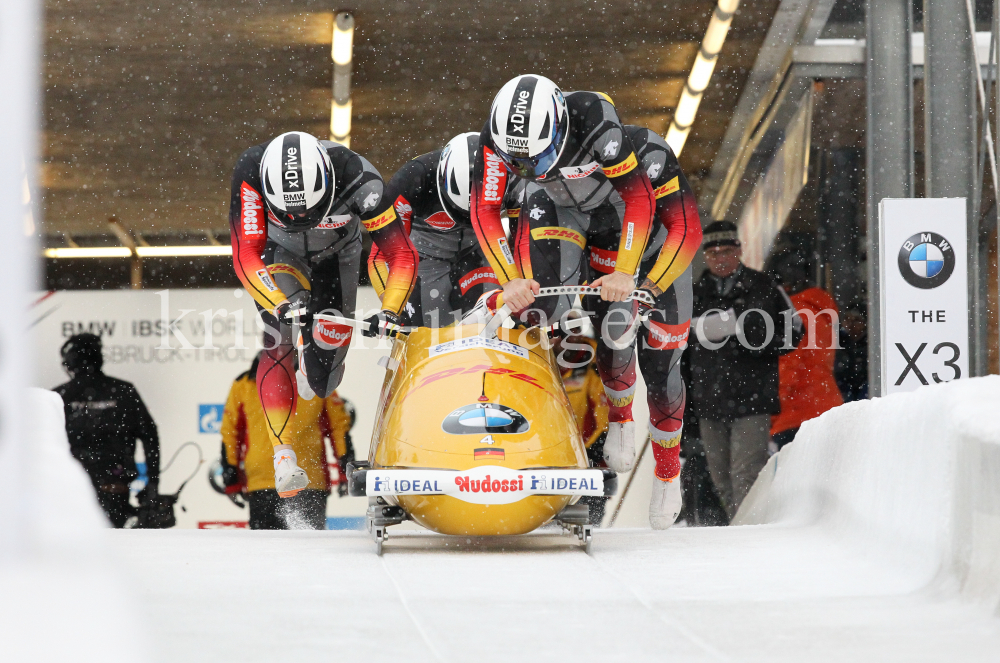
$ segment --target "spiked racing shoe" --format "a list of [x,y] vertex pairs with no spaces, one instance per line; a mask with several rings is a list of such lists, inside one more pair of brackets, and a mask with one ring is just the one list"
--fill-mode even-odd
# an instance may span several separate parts
[[276,448],[274,457],[275,487],[280,497],[284,498],[293,497],[310,484],[307,474],[297,464],[297,459],[294,451],[286,445],[282,445],[281,449]]
[[610,469],[620,474],[627,473],[632,469],[635,459],[635,424],[633,420],[624,422],[609,422],[607,435],[604,447],[604,459]]
[[682,508],[682,495],[679,475],[669,480],[654,478],[652,495],[650,504],[649,519],[652,529],[661,530],[671,528]]

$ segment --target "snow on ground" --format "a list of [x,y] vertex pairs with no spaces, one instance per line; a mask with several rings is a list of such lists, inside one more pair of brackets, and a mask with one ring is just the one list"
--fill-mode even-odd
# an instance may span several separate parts
[[[992,661],[1000,660],[1000,423],[993,412],[1000,399],[1000,376],[937,386],[835,409],[803,427],[799,439],[770,460],[732,527],[654,531],[627,528],[597,531],[590,556],[553,527],[525,537],[478,539],[443,537],[412,529],[394,532],[380,558],[364,532],[92,531],[93,510],[81,507],[56,514],[56,500],[36,495],[11,509],[12,501],[0,502],[0,535],[30,533],[0,556],[0,651],[17,653],[12,660],[67,661],[151,660],[156,661],[474,661]],[[79,491],[85,480],[66,463],[66,491]],[[10,518],[34,509],[30,528]],[[59,421],[44,434],[57,442]],[[118,657],[108,656],[101,642],[110,642]]]
[[992,415],[1000,396],[1000,377],[960,382],[838,408],[804,426],[799,439],[771,460],[737,518],[742,527],[656,531],[633,529],[598,531],[589,556],[556,530],[497,540],[450,538],[409,530],[390,538],[383,557],[377,557],[366,533],[108,532],[109,543],[130,567],[141,598],[150,609],[156,650],[165,661],[222,659],[320,661],[336,655],[371,661],[648,660],[711,661],[998,661],[1000,652],[1000,426]]
[[335,658],[364,661],[839,661],[996,661],[1000,646],[1000,620],[981,609],[928,591],[855,551],[845,549],[818,530],[754,526],[724,529],[618,530],[598,532],[589,557],[568,537],[545,535],[472,542],[410,532],[389,539],[383,557],[376,556],[367,534],[355,532],[108,532],[114,550],[128,562],[141,599],[148,607],[156,653],[161,661],[328,661]]

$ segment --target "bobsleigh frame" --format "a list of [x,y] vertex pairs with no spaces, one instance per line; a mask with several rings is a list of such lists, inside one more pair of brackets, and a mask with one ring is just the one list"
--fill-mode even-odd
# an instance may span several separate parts
[[[411,335],[421,330],[444,332],[420,327],[383,327],[383,333],[397,338],[391,355],[378,362],[387,372],[381,396],[368,461],[355,460],[346,466],[349,495],[368,497],[366,525],[375,543],[377,554],[381,554],[391,526],[413,519],[427,529],[448,534],[460,534],[428,524],[426,514],[408,511],[405,505],[414,505],[449,497],[468,505],[494,506],[494,513],[505,506],[538,498],[554,509],[539,517],[536,509],[529,521],[544,520],[514,532],[471,532],[476,536],[529,532],[546,522],[554,522],[576,537],[589,553],[593,537],[588,503],[579,501],[582,496],[611,496],[617,492],[617,475],[609,469],[590,467],[565,395],[560,372],[553,362],[546,330],[535,327],[525,329],[514,343],[498,339],[497,334],[511,313],[505,304],[478,331],[428,348],[422,337],[415,352],[440,350],[440,354],[475,349],[511,353],[517,349],[526,360],[530,353],[519,349],[527,334],[533,333],[546,353],[545,360],[537,358],[524,363],[547,373],[548,383],[557,383],[564,411],[556,416],[565,427],[567,411],[573,427],[568,440],[553,442],[558,446],[580,446],[570,463],[516,467],[488,464],[461,468],[375,463],[383,443],[393,445],[385,439],[387,408],[403,409],[403,403],[416,388],[401,396],[389,388],[401,380],[394,373],[400,366],[400,358],[409,355]],[[497,394],[495,403],[472,404],[459,408],[447,416],[478,417],[477,421],[489,421],[490,413],[505,409]],[[541,289],[536,297],[599,294],[599,290],[581,285]],[[480,364],[474,369],[483,369],[481,402],[486,400],[486,373],[512,374],[513,370]],[[614,345],[626,346],[634,340],[640,320],[637,315],[630,327]],[[636,290],[630,298],[649,303],[649,293]],[[422,365],[411,359],[404,370],[415,371]],[[490,433],[480,443],[494,445],[493,437]],[[467,434],[466,430],[448,430],[442,422],[445,432]],[[343,324],[356,321],[338,318],[333,321]],[[476,449],[488,456],[492,448]],[[504,450],[499,448],[500,459],[504,459]],[[513,408],[505,408],[514,415],[518,414]],[[527,430],[531,425],[522,415]],[[516,446],[505,440],[504,446]],[[434,450],[426,453],[433,458]]]

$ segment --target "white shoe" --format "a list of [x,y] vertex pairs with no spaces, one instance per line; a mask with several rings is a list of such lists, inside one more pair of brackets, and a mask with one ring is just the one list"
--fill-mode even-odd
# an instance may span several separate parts
[[294,451],[290,449],[276,451],[274,456],[275,486],[280,497],[285,498],[294,496],[309,485],[308,475],[297,465],[297,459]]
[[607,435],[604,447],[604,459],[610,469],[620,474],[628,472],[632,469],[635,459],[635,421],[609,422]]
[[675,522],[682,508],[682,495],[679,475],[672,480],[666,481],[654,477],[652,494],[649,513],[649,519],[652,529],[657,530],[669,529]]
[[316,394],[309,384],[308,379],[304,373],[300,370],[296,370],[296,384],[299,397],[305,400],[311,400],[316,397]]

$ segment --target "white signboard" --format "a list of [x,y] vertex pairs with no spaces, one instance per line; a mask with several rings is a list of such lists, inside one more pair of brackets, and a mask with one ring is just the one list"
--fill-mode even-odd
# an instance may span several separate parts
[[879,207],[881,235],[880,277],[881,295],[882,393],[887,394],[914,390],[921,386],[963,378],[969,375],[968,348],[969,331],[966,202],[964,198],[942,199],[883,199]]
[[599,496],[605,494],[602,470],[590,469],[562,469],[516,470],[500,466],[486,465],[462,471],[442,470],[369,470],[366,474],[366,493],[369,497],[380,495],[449,495],[465,502],[477,504],[511,504],[532,495],[584,495]]
[[[59,349],[68,337],[78,332],[92,332],[103,337],[105,373],[134,383],[156,422],[161,440],[161,464],[166,464],[181,445],[189,440],[197,443],[208,463],[220,455],[222,408],[234,379],[249,368],[262,335],[252,298],[241,289],[61,291],[39,296],[30,320],[38,354],[36,385],[48,389],[68,380],[60,362]],[[338,393],[355,404],[358,419],[352,434],[358,457],[365,458],[384,372],[377,368],[377,360],[388,353],[389,341],[366,339],[356,333],[347,362],[347,371]],[[183,491],[176,512],[178,527],[194,528],[209,522],[218,524],[246,521],[248,513],[211,489],[206,476],[207,462]],[[181,452],[174,465],[162,473],[160,490],[171,493],[197,466],[197,453],[190,447]],[[328,516],[338,520],[361,519],[368,505],[362,498],[338,498],[335,493],[328,502]],[[359,289],[359,310],[377,310],[378,301],[370,287]],[[168,326],[171,334],[160,334]]]

